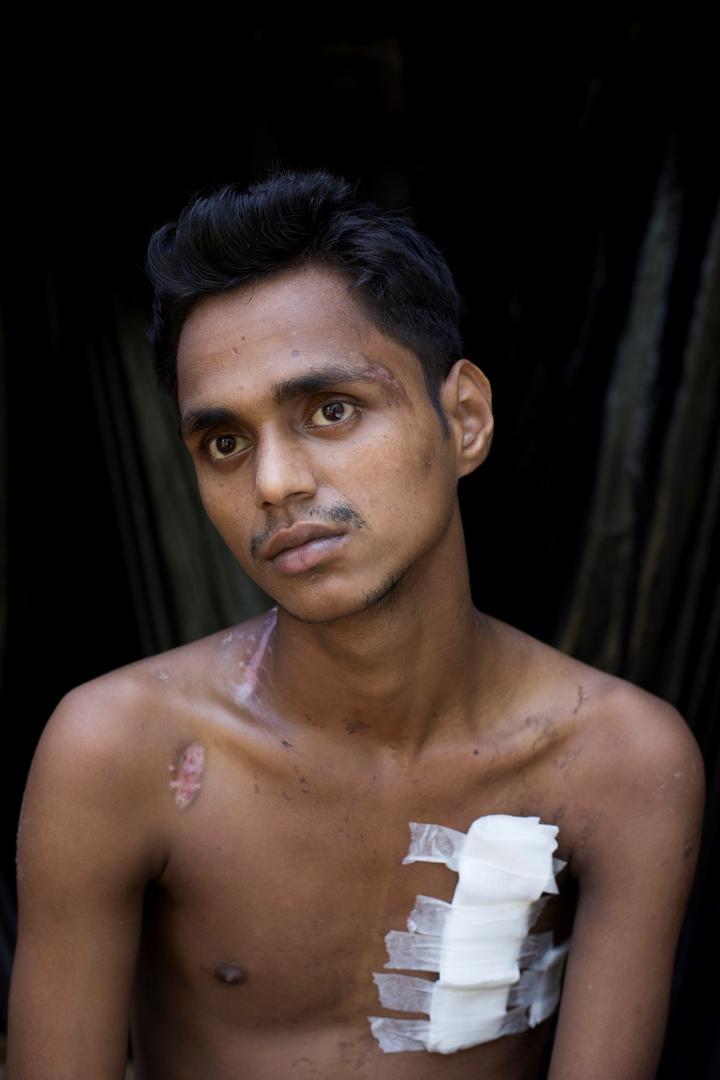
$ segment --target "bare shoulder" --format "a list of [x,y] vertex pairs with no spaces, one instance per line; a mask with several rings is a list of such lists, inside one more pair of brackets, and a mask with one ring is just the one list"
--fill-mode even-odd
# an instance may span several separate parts
[[634,774],[639,783],[653,769],[660,773],[681,771],[680,777],[691,783],[705,779],[701,750],[686,720],[672,703],[623,678],[599,672],[595,680],[596,696],[588,710],[583,736],[599,755],[595,766],[606,772],[610,781],[619,771],[624,781]]
[[575,748],[572,771],[566,777],[581,826],[573,846],[572,861],[573,873],[588,880],[618,853],[618,838],[623,831],[629,842],[649,846],[655,843],[672,845],[686,865],[689,877],[696,861],[702,829],[706,792],[706,776],[702,751],[686,719],[672,703],[623,678],[602,671],[551,648],[559,674],[578,690],[568,735]]
[[144,896],[148,881],[161,879],[177,842],[177,807],[186,805],[197,785],[197,761],[190,756],[178,769],[169,753],[181,740],[184,729],[196,731],[205,712],[197,704],[207,698],[209,658],[221,646],[222,633],[119,668],[72,688],[63,696],[48,719],[35,752],[25,788],[17,837],[18,943],[14,962],[11,1002],[11,1065],[24,1075],[56,1075],[58,1058],[68,1063],[63,1075],[120,1075],[126,1054],[129,1005],[141,932]]
[[135,848],[116,860],[116,866],[127,864],[136,878],[145,880],[159,871],[164,859],[156,809],[160,809],[155,794],[152,773],[156,751],[151,729],[145,721],[152,698],[131,665],[72,688],[61,698],[47,721],[34,752],[23,795],[17,839],[17,871],[21,897],[35,896],[51,868],[68,879],[78,859],[92,865],[92,855],[106,848],[117,853],[132,838]]
[[116,753],[125,746],[133,757],[141,745],[145,745],[158,729],[166,733],[177,713],[173,706],[181,702],[190,707],[205,700],[212,692],[212,679],[219,669],[218,659],[226,645],[233,644],[235,655],[241,649],[243,640],[254,641],[266,612],[235,626],[223,629],[199,639],[135,661],[96,677],[74,687],[64,695],[48,721],[43,737],[62,739],[64,732],[100,746],[110,744]]
[[575,875],[586,874],[616,853],[620,832],[637,844],[649,843],[650,834],[677,843],[685,859],[693,863],[699,845],[706,791],[705,768],[701,749],[685,718],[672,703],[623,678],[607,673],[505,624],[500,624],[510,650],[515,650],[521,655],[527,710],[542,715],[548,730],[550,772],[544,775],[548,785],[556,785],[558,798],[568,808],[564,818],[564,832],[572,847],[571,869]]
[[54,774],[64,777],[67,784],[78,782],[86,792],[96,778],[99,794],[125,796],[133,789],[141,790],[145,777],[157,776],[156,759],[160,753],[167,769],[167,746],[173,743],[175,733],[182,735],[183,717],[205,693],[209,657],[227,631],[220,631],[201,639],[133,662],[93,678],[68,690],[57,704],[44,727],[33,758],[29,781],[50,783]]
[[157,779],[212,713],[214,703],[223,687],[223,664],[236,663],[245,646],[251,650],[267,621],[267,612],[232,627],[226,628],[189,643],[138,660],[98,676],[70,689],[57,704],[43,731],[34,758],[34,771],[56,769],[69,776],[68,770],[80,780],[88,775],[112,777],[112,785],[129,789],[157,790]]
[[584,754],[589,766],[601,775],[609,769],[608,780],[615,776],[619,768],[623,777],[639,763],[643,766],[643,776],[651,766],[660,769],[679,766],[690,781],[704,780],[702,755],[694,734],[677,708],[668,701],[621,677],[605,672],[506,624],[500,624],[525,654],[524,667],[528,684],[532,687],[536,703],[549,710],[555,703],[559,722],[573,717],[572,733],[589,751]]
[[576,871],[588,879],[610,859],[620,830],[625,829],[628,836],[636,836],[636,845],[664,845],[666,854],[673,852],[686,866],[689,875],[696,862],[702,829],[706,790],[705,768],[701,749],[685,718],[671,703],[623,679],[607,676],[602,683],[602,692],[588,713],[580,735],[585,751],[575,780],[583,788],[585,801],[592,800],[597,814],[598,830],[575,848],[574,859]]
[[574,710],[559,717],[573,751],[565,756],[573,765],[559,773],[551,767],[548,775],[558,777],[567,811],[563,819],[571,875],[579,882],[578,900],[550,1071],[553,1077],[596,1076],[654,1076],[661,1050],[677,944],[697,865],[705,804],[705,770],[701,750],[686,720],[674,705],[637,685],[566,656],[545,654],[548,663],[557,670],[560,685],[583,687]]

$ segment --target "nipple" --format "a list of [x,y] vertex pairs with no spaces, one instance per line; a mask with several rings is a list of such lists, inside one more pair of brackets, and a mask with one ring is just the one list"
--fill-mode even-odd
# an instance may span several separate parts
[[246,982],[248,975],[247,969],[241,966],[230,964],[222,964],[215,968],[214,975],[220,982],[231,985],[237,985]]

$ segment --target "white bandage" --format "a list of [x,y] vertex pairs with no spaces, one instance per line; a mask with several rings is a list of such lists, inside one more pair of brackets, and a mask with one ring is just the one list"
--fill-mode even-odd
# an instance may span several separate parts
[[381,1004],[388,1009],[428,1014],[429,1020],[405,1020],[383,1017],[369,1017],[370,1028],[384,1052],[420,1050],[449,1053],[535,1026],[550,1015],[557,1006],[569,939],[554,947],[552,931],[536,934],[528,933],[550,896],[559,892],[554,875],[567,864],[551,855],[557,846],[557,826],[540,823],[539,817],[488,815],[474,820],[466,834],[440,825],[410,823],[411,845],[403,864],[417,861],[442,862],[460,875],[451,903],[420,895],[407,921],[408,932],[391,930],[385,938],[389,959],[384,968],[439,972],[437,981],[405,975],[374,974]]

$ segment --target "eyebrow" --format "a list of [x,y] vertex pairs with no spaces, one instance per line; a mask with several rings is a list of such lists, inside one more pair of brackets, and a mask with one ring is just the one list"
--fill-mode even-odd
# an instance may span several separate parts
[[[380,383],[397,396],[405,396],[404,389],[393,373],[380,364],[374,363],[361,367],[339,363],[316,368],[311,368],[296,376],[276,382],[270,387],[270,400],[276,407],[307,395],[342,384],[365,382]],[[239,422],[241,418],[232,408],[218,405],[203,405],[189,408],[182,417],[178,427],[178,435],[183,441],[218,424]]]

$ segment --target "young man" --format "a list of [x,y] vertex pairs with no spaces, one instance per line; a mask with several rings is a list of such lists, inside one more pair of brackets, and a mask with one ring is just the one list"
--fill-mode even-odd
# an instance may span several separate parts
[[550,1080],[651,1078],[661,1052],[676,946],[696,863],[704,800],[704,772],[698,745],[675,707],[624,680],[603,673],[473,608],[457,493],[457,482],[484,462],[492,441],[491,389],[485,374],[461,352],[456,288],[441,254],[404,218],[359,201],[347,183],[328,174],[277,172],[243,191],[231,185],[197,199],[152,238],[147,266],[156,291],[152,335],[161,381],[177,397],[181,432],[207,513],[243,568],[276,603],[248,622],[101,676],[68,692],[52,714],[35,755],[24,799],[18,850],[20,929],[11,995],[9,1054],[12,1080],[121,1077],[130,1027],[138,1080],[278,1080],[286,1077],[526,1080],[536,1076],[550,1018],[560,1002]]

